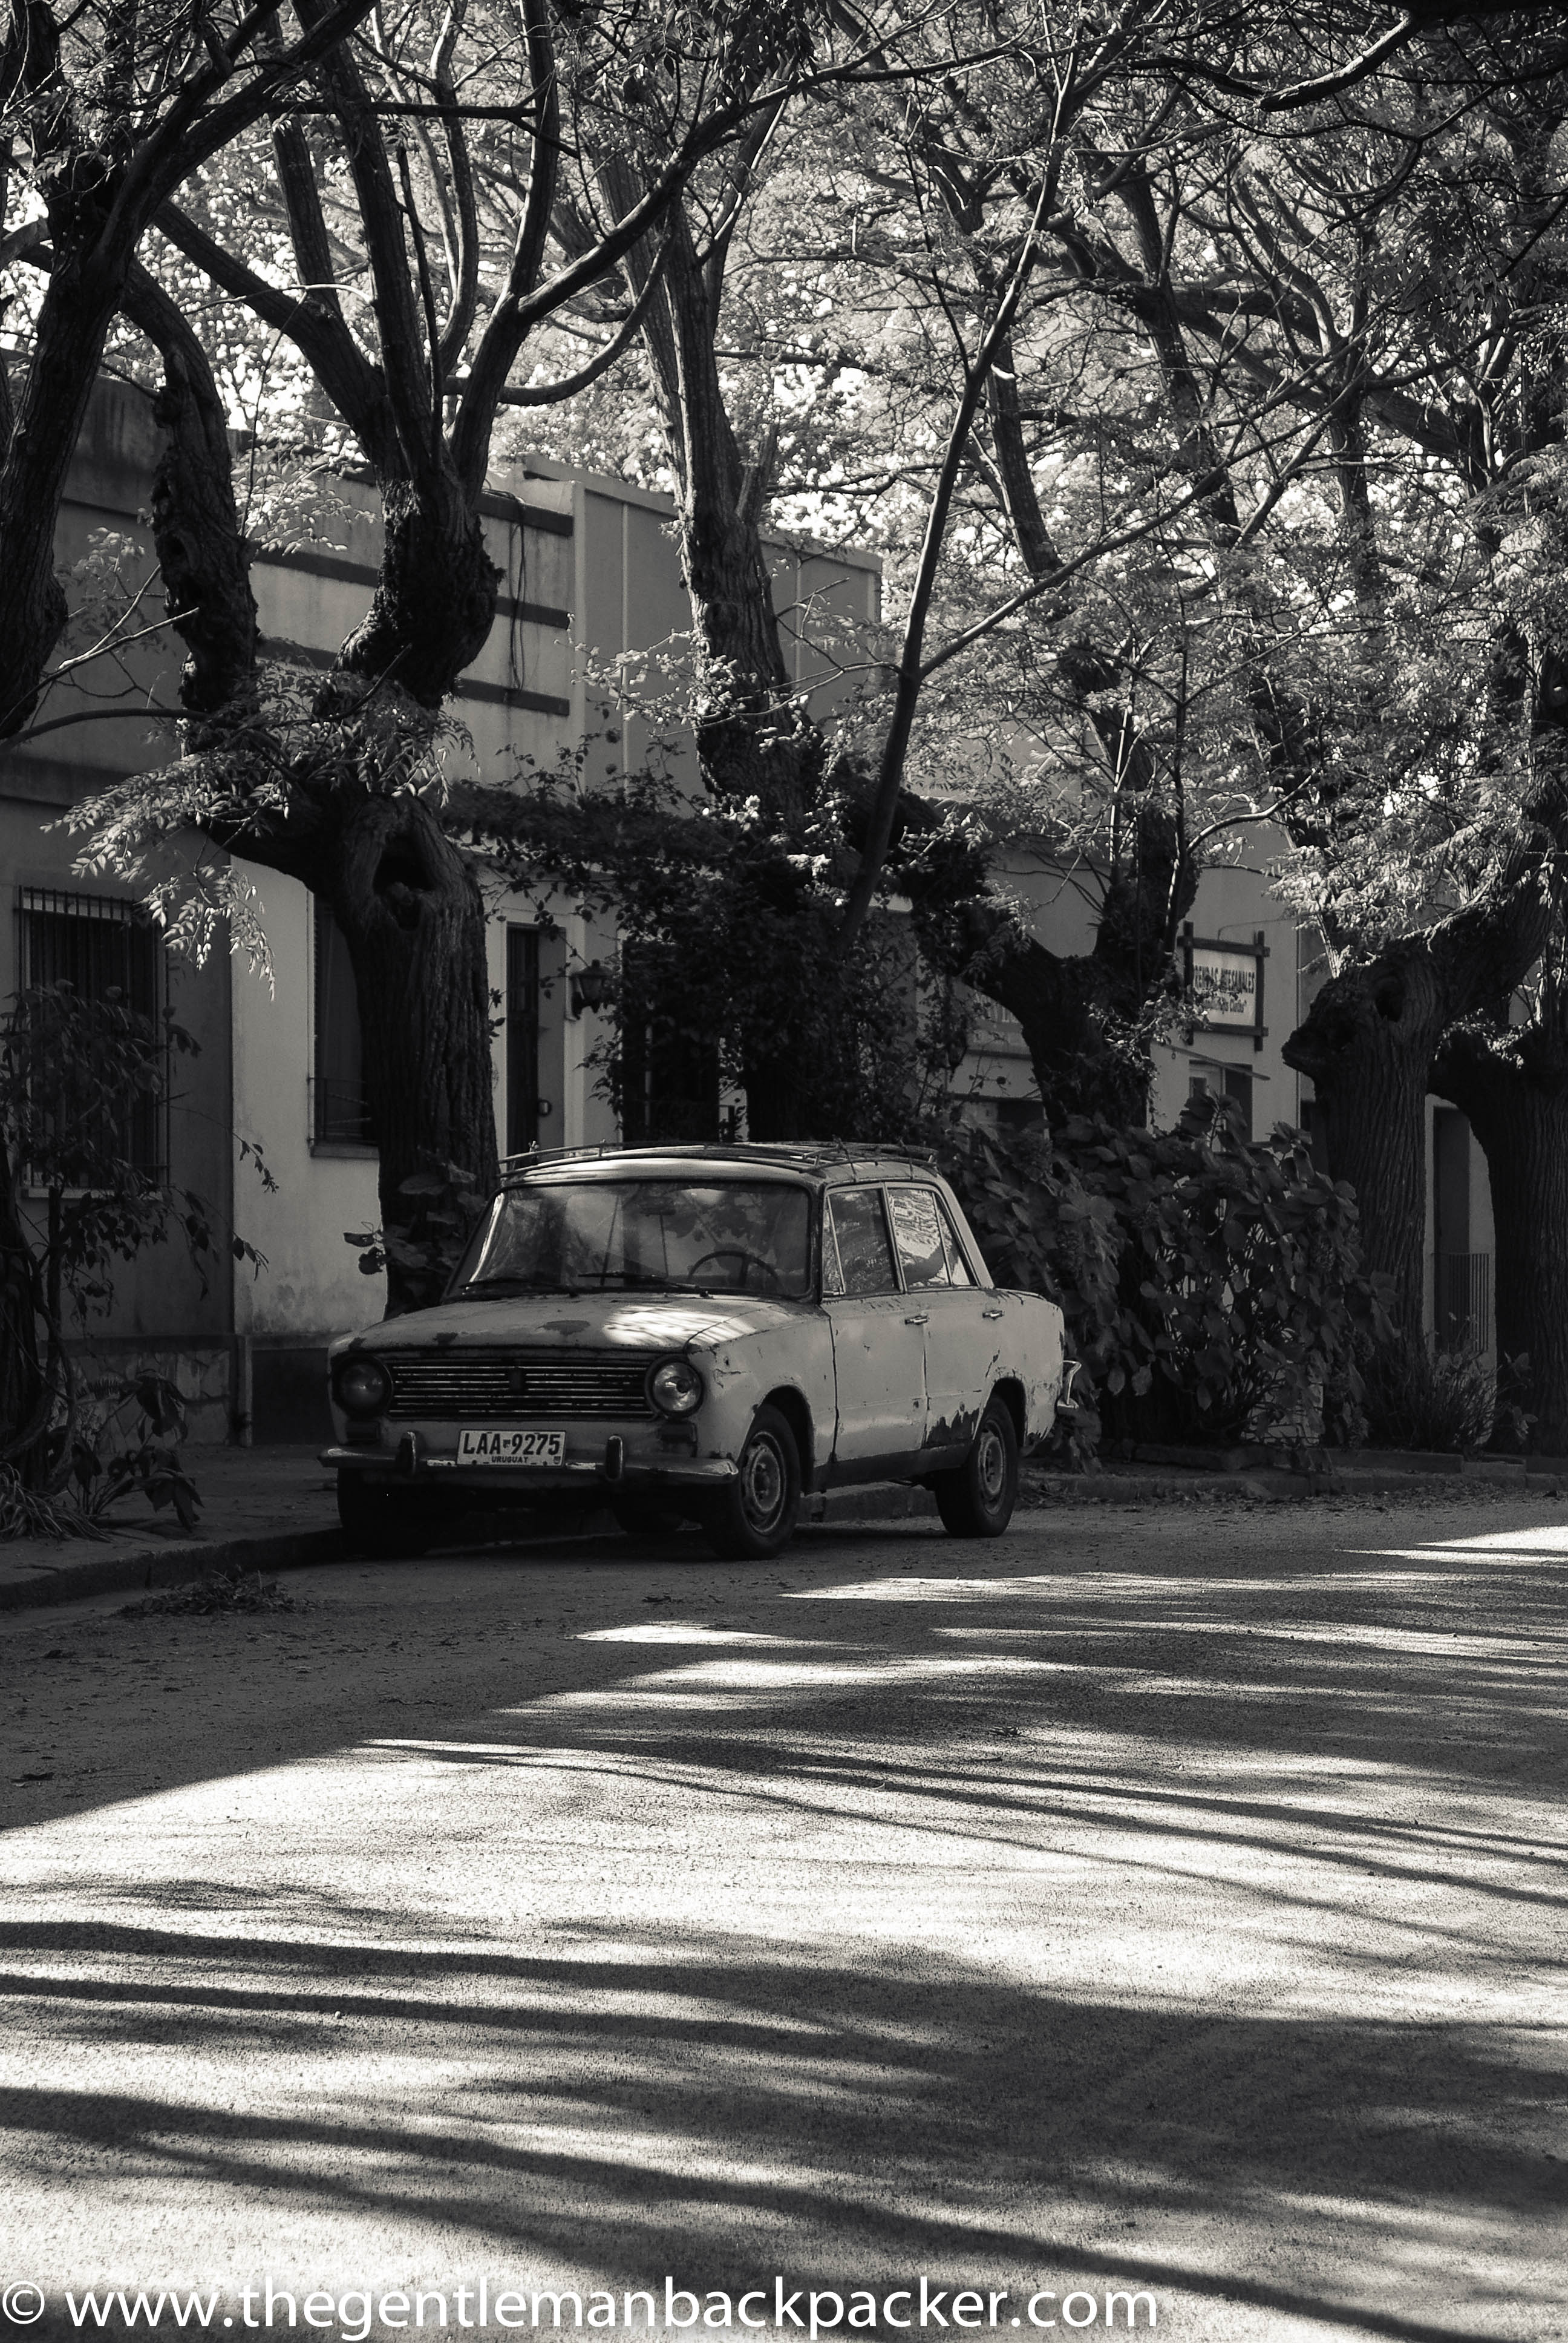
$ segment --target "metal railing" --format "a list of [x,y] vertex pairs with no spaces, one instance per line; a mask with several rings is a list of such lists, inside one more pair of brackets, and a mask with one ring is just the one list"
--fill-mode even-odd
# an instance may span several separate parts
[[1433,1332],[1436,1342],[1444,1348],[1466,1347],[1484,1353],[1493,1348],[1492,1253],[1488,1252],[1456,1253],[1438,1252],[1432,1256]]
[[310,1077],[307,1083],[309,1135],[314,1143],[374,1145],[376,1139],[363,1082],[326,1077]]

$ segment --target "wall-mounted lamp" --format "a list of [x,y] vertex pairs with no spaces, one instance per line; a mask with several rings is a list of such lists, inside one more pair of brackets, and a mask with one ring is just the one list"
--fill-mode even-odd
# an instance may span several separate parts
[[586,968],[570,971],[568,985],[570,1013],[578,1018],[584,1010],[596,1012],[601,1010],[612,996],[615,980],[612,971],[605,969],[599,960],[596,960]]

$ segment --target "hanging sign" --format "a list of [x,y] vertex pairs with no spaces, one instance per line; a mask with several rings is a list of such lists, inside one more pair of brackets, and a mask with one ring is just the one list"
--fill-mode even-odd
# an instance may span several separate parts
[[1193,1024],[1204,1030],[1247,1032],[1261,1045],[1263,1035],[1263,964],[1268,955],[1261,931],[1253,947],[1194,937],[1189,929],[1183,935],[1185,988]]

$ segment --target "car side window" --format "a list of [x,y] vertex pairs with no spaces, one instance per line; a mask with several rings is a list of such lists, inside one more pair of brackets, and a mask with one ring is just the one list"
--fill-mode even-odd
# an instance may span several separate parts
[[936,1206],[947,1250],[950,1282],[954,1287],[972,1287],[975,1282],[965,1258],[950,1214],[940,1198],[936,1198]]
[[[874,1187],[835,1191],[829,1199],[829,1212],[841,1273],[840,1291],[849,1295],[880,1294],[900,1290],[879,1191]],[[825,1249],[825,1269],[831,1262],[831,1253]]]
[[825,1202],[822,1214],[821,1232],[821,1276],[822,1292],[825,1298],[841,1296],[845,1292],[844,1278],[830,1208]]
[[929,1188],[915,1186],[890,1187],[888,1200],[907,1290],[917,1291],[970,1282],[940,1198]]

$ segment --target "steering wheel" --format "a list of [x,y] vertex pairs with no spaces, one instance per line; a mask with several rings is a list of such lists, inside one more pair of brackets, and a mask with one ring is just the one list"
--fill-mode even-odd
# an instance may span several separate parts
[[762,1285],[762,1292],[776,1291],[781,1289],[781,1279],[776,1267],[765,1259],[739,1246],[714,1250],[693,1263],[689,1273],[695,1282],[705,1266],[732,1259],[738,1265],[738,1282],[743,1290],[748,1271],[755,1267],[762,1280],[771,1282]]

